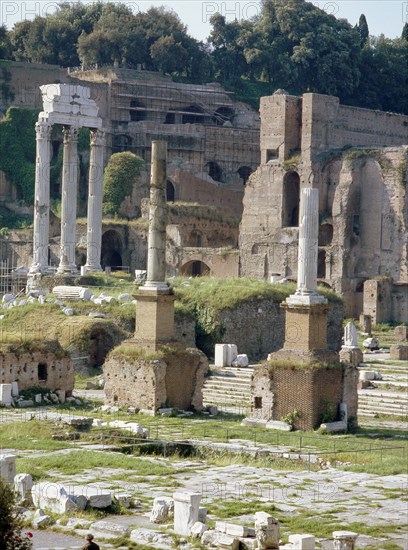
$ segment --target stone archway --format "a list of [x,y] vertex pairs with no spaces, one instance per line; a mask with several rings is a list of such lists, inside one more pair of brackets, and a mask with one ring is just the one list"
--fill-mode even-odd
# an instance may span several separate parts
[[319,228],[318,242],[319,246],[327,246],[331,245],[333,236],[333,228],[332,224],[328,223],[323,223]]
[[122,240],[118,232],[114,230],[108,230],[103,234],[102,239],[101,264],[103,270],[106,267],[110,267],[114,270],[121,267],[123,262],[122,258],[123,250]]
[[297,227],[299,224],[299,214],[300,192],[300,178],[298,172],[290,172],[285,175],[283,182],[282,199],[282,227]]
[[166,187],[166,196],[167,202],[174,202],[175,200],[175,187],[173,183],[169,180],[167,180]]
[[215,181],[219,182],[223,182],[223,175],[222,170],[220,166],[217,162],[211,161],[206,164],[206,169],[209,176]]
[[192,260],[183,265],[180,271],[181,275],[188,276],[210,276],[210,267],[200,260]]

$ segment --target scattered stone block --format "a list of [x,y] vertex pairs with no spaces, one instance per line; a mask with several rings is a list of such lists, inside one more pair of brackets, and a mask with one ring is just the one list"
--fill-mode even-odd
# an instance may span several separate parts
[[241,367],[243,368],[248,366],[249,364],[248,356],[245,354],[238,354],[235,360],[232,361],[231,365],[234,367]]
[[69,486],[69,495],[74,502],[77,502],[79,497],[84,497],[87,501],[87,505],[93,508],[102,509],[111,506],[112,502],[112,495],[111,491],[98,487],[86,486],[77,485],[79,486]]
[[91,524],[90,529],[94,535],[97,533],[101,536],[107,536],[121,537],[129,534],[130,530],[128,526],[106,520],[101,520]]
[[365,349],[374,350],[378,350],[379,348],[379,343],[377,339],[369,337],[363,341],[363,346]]
[[355,542],[358,536],[356,533],[348,531],[333,531],[333,537],[334,541],[333,542],[335,550],[354,550]]
[[75,417],[73,418],[67,418],[63,420],[63,422],[75,428],[79,431],[89,431],[93,423],[93,419],[92,418],[82,417]]
[[14,382],[12,382],[12,387],[11,391],[12,397],[18,397],[19,395],[18,382],[16,381]]
[[32,504],[32,499],[31,490],[33,486],[33,482],[31,474],[22,473],[14,476],[14,490],[17,495],[18,501],[21,503],[25,502],[28,504]]
[[22,408],[26,408],[33,407],[34,405],[34,401],[30,399],[26,400],[19,400],[18,403],[18,407]]
[[12,402],[12,384],[0,384],[0,405],[7,406],[11,406]]
[[394,335],[397,340],[400,341],[408,341],[408,326],[402,325],[401,326],[397,326],[394,331]]
[[209,547],[214,546],[216,541],[220,535],[220,533],[215,530],[208,530],[203,533],[201,540],[202,545],[206,547],[208,546]]
[[290,542],[295,550],[315,550],[315,536],[308,534],[294,534],[288,536],[289,544]]
[[216,344],[215,347],[215,352],[214,363],[216,367],[224,367],[228,366],[228,345],[226,344]]
[[132,496],[130,493],[122,492],[118,492],[120,493],[115,493],[113,497],[115,501],[125,508],[130,508],[132,501]]
[[52,289],[52,293],[58,298],[65,300],[80,300],[89,301],[92,295],[92,291],[88,288],[77,286],[57,286]]
[[264,512],[255,512],[255,529],[256,539],[258,543],[258,547],[262,550],[271,549],[279,549],[280,528],[278,520],[271,515]]
[[201,494],[185,492],[176,492],[173,494],[174,504],[174,529],[175,533],[184,536],[189,536],[191,527],[198,521],[198,516],[199,506],[201,499]]
[[204,523],[205,523],[207,519],[207,508],[205,507],[199,507],[198,517],[198,521]]
[[0,454],[0,476],[4,481],[10,485],[14,484],[14,479],[16,475],[16,456],[11,454]]
[[42,400],[42,394],[36,394],[34,398],[35,403],[37,404],[41,404]]
[[170,517],[173,513],[174,509],[174,502],[172,498],[166,497],[156,497],[153,503],[153,507],[150,516],[150,521],[153,523],[165,523]]
[[339,353],[339,357],[340,361],[354,366],[358,367],[359,364],[363,362],[363,354],[359,348],[352,348],[342,347]]
[[55,394],[57,395],[60,402],[61,403],[65,403],[66,399],[66,391],[62,389],[58,389],[60,390],[55,390]]
[[53,519],[42,510],[43,509],[39,509],[34,513],[34,517],[32,523],[33,528],[38,529],[46,526],[51,524]]
[[138,544],[145,545],[149,545],[156,550],[168,550],[174,547],[173,541],[170,535],[160,533],[156,531],[151,530],[144,528],[137,528],[139,529],[132,530],[130,534],[130,540]]
[[347,422],[343,420],[340,421],[324,423],[323,422],[320,426],[320,430],[321,429],[328,433],[334,433],[343,432],[347,431]]
[[239,547],[240,543],[239,539],[233,536],[226,534],[221,534],[216,540],[215,544],[216,548],[219,548],[227,550],[239,550]]
[[121,302],[128,302],[126,303],[132,302],[133,298],[131,294],[127,293],[124,293],[119,295],[118,300]]
[[394,360],[408,360],[408,345],[391,345],[390,348],[390,358]]
[[271,420],[266,422],[265,427],[265,428],[277,430],[286,431],[291,431],[292,427],[287,423],[282,421],[275,421]]
[[208,527],[203,523],[199,521],[197,521],[191,528],[190,532],[192,537],[195,538],[201,538],[204,533],[208,530]]
[[67,520],[66,527],[69,529],[88,529],[91,524],[91,521],[81,518],[70,518]]
[[47,509],[54,513],[61,514],[78,509],[77,505],[68,495],[62,484],[47,482],[42,482],[37,484],[33,485],[31,493],[33,502],[36,507],[42,509]]

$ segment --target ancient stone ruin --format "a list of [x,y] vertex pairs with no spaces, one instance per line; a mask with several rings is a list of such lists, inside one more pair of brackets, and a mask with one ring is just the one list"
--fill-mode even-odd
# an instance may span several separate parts
[[76,274],[77,270],[75,257],[76,239],[76,226],[78,183],[78,156],[77,149],[79,128],[91,128],[88,205],[87,253],[86,270],[97,271],[101,269],[100,263],[102,228],[102,187],[104,132],[102,130],[102,121],[98,114],[98,108],[94,100],[90,99],[90,89],[82,86],[63,84],[48,84],[40,87],[43,99],[43,109],[36,125],[36,141],[37,145],[36,160],[34,218],[33,257],[30,274],[41,274],[49,272],[49,230],[51,129],[54,124],[62,124],[64,140],[63,149],[61,232],[59,274]]

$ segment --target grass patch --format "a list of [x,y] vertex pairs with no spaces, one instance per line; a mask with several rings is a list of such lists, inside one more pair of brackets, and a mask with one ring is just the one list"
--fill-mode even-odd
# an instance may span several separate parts
[[0,435],[0,448],[6,448],[18,450],[31,450],[54,451],[61,450],[70,446],[65,443],[53,440],[51,436],[61,430],[50,422],[38,421],[31,421],[29,422],[21,422],[1,424]]
[[39,457],[34,461],[29,458],[23,458],[18,461],[18,471],[29,473],[37,479],[47,479],[55,476],[50,476],[50,471],[65,475],[75,475],[87,470],[112,468],[128,470],[133,474],[151,476],[162,475],[166,476],[176,473],[174,468],[148,460],[139,459],[139,458],[126,455],[112,453],[81,450],[82,451],[73,451],[68,454],[57,454]]

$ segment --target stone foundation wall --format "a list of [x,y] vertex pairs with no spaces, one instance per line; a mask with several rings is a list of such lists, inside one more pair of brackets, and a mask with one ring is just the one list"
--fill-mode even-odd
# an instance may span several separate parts
[[106,402],[123,406],[132,406],[142,410],[156,411],[159,407],[176,407],[182,409],[193,408],[199,410],[202,406],[202,389],[204,382],[204,376],[208,369],[208,361],[204,354],[195,348],[191,348],[183,350],[178,349],[173,353],[168,353],[163,357],[155,359],[148,359],[132,356],[131,352],[126,355],[113,352],[108,358],[104,365],[105,387]]
[[263,366],[256,368],[254,372],[251,392],[252,396],[251,413],[255,417],[267,420],[280,420],[287,415],[299,410],[300,416],[294,422],[295,428],[306,431],[316,429],[322,421],[323,416],[332,410],[336,416],[333,420],[338,420],[339,406],[343,398],[343,367],[340,363],[331,367],[320,366],[309,368],[283,365]]
[[[278,302],[264,299],[241,303],[235,308],[222,311],[220,315],[220,321],[223,331],[222,343],[236,343],[238,347],[238,353],[246,353],[252,361],[266,358],[267,354],[283,348],[284,343],[285,313]],[[341,304],[333,304],[328,313],[328,325],[327,329],[328,341],[329,350],[339,351],[341,345],[343,310]]]
[[0,384],[8,384],[17,381],[19,390],[23,390],[31,388],[35,386],[45,388],[51,390],[60,389],[65,390],[68,396],[71,394],[74,387],[74,370],[71,357],[65,357],[59,358],[55,354],[39,352],[17,354],[9,352],[0,352]]

